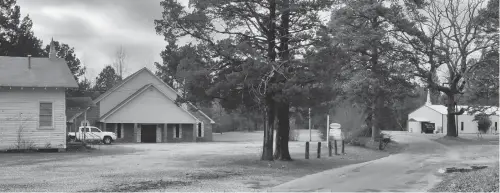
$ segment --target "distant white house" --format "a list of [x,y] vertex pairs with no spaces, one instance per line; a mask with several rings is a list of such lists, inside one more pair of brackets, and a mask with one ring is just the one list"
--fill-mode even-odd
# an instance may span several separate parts
[[56,58],[55,49],[51,42],[49,58],[31,57],[16,57],[0,56],[0,150],[15,149],[26,149],[30,148],[41,149],[51,149],[53,148],[62,149],[66,148],[66,109],[65,90],[68,88],[78,88],[78,85],[65,60],[61,58]]
[[[447,107],[443,105],[432,105],[429,93],[427,93],[427,99],[426,104],[419,108],[409,114],[407,128],[408,132],[419,133],[433,133],[437,132],[447,134]],[[458,133],[470,134],[478,132],[477,122],[473,121],[474,118],[474,114],[471,115],[467,112],[465,112],[461,115],[456,116],[456,122],[458,129]],[[490,117],[492,124],[488,133],[498,133],[499,110],[498,107],[492,106],[486,106],[481,108],[486,110],[483,111],[488,114],[492,114]],[[467,106],[457,106],[457,110],[462,108],[467,109]]]

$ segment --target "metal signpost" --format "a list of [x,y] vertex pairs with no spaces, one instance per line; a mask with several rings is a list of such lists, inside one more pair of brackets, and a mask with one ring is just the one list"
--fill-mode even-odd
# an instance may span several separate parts
[[[330,127],[329,132],[328,138],[330,138],[330,135],[333,139],[333,141],[335,149],[335,155],[338,155],[337,150],[337,140],[343,140],[342,137],[342,133],[340,127],[341,129],[341,124],[337,123],[332,123],[328,126]],[[342,147],[343,149],[343,146]]]

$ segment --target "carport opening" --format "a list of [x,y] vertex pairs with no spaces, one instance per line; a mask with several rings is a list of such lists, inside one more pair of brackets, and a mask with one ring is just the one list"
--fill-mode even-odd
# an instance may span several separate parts
[[144,143],[156,143],[156,125],[141,125],[141,142]]

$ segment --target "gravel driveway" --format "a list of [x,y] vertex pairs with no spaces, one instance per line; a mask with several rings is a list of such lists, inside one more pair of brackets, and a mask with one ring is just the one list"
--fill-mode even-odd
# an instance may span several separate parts
[[311,159],[304,160],[304,142],[290,142],[290,150],[294,162],[269,162],[259,161],[262,133],[235,133],[214,134],[214,139],[220,142],[198,143],[192,143],[132,144],[119,144],[103,146],[89,152],[41,153],[28,153],[24,154],[8,153],[0,154],[0,191],[21,191],[25,192],[60,191],[117,191],[226,191],[261,191],[299,177],[329,169],[385,157],[390,154],[357,147],[346,146],[347,155],[327,157],[327,149],[323,143],[321,160],[316,158],[317,143],[311,143]]

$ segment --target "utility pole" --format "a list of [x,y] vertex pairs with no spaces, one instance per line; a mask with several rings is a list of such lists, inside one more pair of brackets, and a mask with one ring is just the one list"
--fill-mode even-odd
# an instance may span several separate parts
[[327,144],[329,144],[329,133],[330,135],[329,130],[330,132],[329,126],[330,122],[329,124],[329,113],[327,116],[327,121],[326,128],[327,132],[326,130],[327,137],[326,135]]
[[311,132],[312,134],[311,127],[311,109],[310,107],[308,112],[309,118],[309,141],[312,141]]

